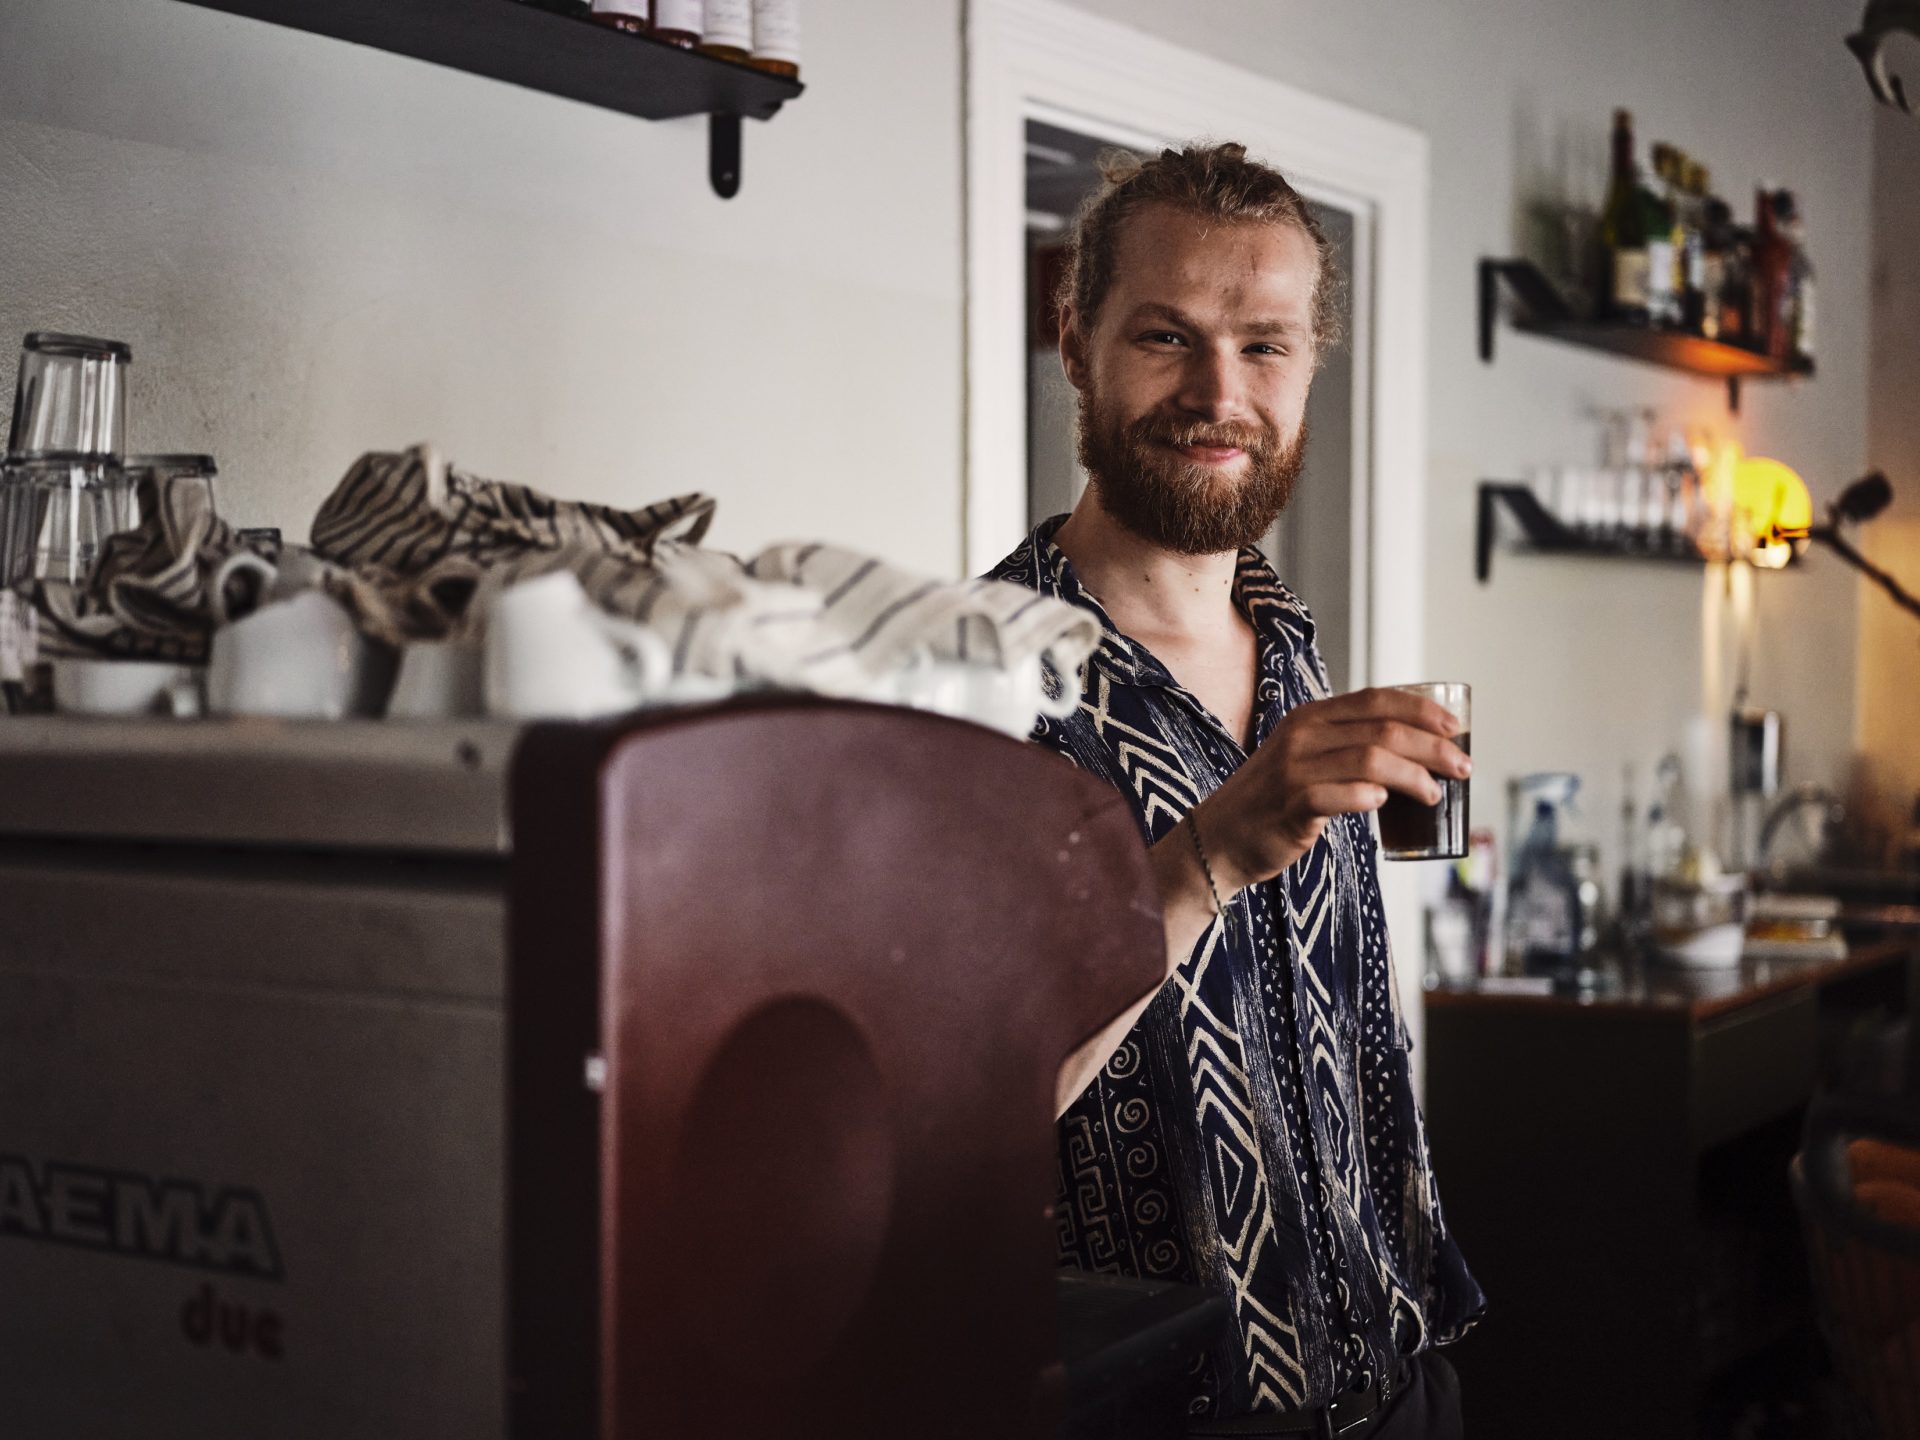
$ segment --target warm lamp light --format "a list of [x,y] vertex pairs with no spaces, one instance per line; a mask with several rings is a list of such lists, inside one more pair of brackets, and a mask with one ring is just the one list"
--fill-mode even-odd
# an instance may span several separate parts
[[1782,568],[1793,555],[1793,541],[1804,541],[1811,531],[1813,516],[1810,494],[1799,474],[1780,462],[1762,457],[1747,457],[1736,462],[1733,485],[1735,524],[1742,538],[1752,539],[1751,562],[1765,568]]

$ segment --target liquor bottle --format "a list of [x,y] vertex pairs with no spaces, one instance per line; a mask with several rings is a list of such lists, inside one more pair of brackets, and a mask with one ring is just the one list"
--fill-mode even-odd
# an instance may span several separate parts
[[[1659,143],[1653,149],[1655,177],[1658,183],[1654,191],[1665,223],[1664,237],[1668,243],[1665,295],[1667,300],[1656,321],[1668,328],[1680,328],[1684,322],[1685,307],[1687,235],[1684,200],[1684,174],[1688,162],[1683,152],[1671,144]],[[1650,288],[1658,290],[1660,277],[1656,275]]]
[[1795,196],[1789,191],[1782,190],[1776,193],[1774,204],[1776,219],[1791,252],[1787,285],[1787,305],[1789,338],[1787,352],[1790,357],[1811,361],[1814,354],[1815,285],[1813,268],[1806,252],[1803,226]]
[[696,49],[703,39],[703,8],[701,0],[654,0],[652,18],[654,39],[683,49]]
[[787,79],[797,79],[800,73],[800,43],[799,0],[752,0],[753,30],[750,64],[756,68]]
[[1751,345],[1777,360],[1786,360],[1792,340],[1789,288],[1793,249],[1780,232],[1775,211],[1775,192],[1763,185],[1756,195],[1757,230],[1752,259],[1752,300],[1749,332]]
[[752,43],[752,17],[751,0],[704,0],[701,51],[716,58],[737,63],[746,63]]
[[[599,24],[629,33],[648,33],[651,28],[650,16],[651,0],[591,0],[589,13],[592,20]],[[561,8],[550,3],[547,8]]]
[[1752,330],[1753,302],[1753,255],[1756,237],[1749,228],[1729,223],[1729,242],[1725,255],[1725,270],[1720,293],[1720,341],[1749,348],[1759,348]]
[[1672,170],[1673,148],[1662,143],[1654,147],[1656,184],[1640,186],[1639,197],[1647,243],[1648,266],[1647,301],[1650,322],[1656,326],[1670,326],[1676,323],[1679,311],[1679,299],[1676,287],[1676,255],[1673,208],[1663,193]]
[[1602,275],[1605,312],[1609,318],[1639,324],[1649,323],[1648,292],[1649,270],[1648,238],[1635,163],[1631,112],[1621,109],[1615,111],[1612,138],[1612,170],[1601,218],[1600,234],[1605,258]]
[[1683,167],[1681,182],[1681,229],[1684,238],[1680,265],[1682,305],[1682,327],[1690,333],[1704,335],[1706,330],[1707,291],[1706,278],[1706,202],[1708,178],[1705,168],[1689,159]]
[[1723,333],[1723,299],[1734,236],[1730,209],[1725,202],[1711,195],[1703,180],[1704,210],[1701,290],[1702,294],[1701,333],[1708,339],[1731,340],[1737,338]]

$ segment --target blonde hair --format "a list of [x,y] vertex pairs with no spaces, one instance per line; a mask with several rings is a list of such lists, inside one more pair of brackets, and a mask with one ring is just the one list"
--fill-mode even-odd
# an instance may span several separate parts
[[1244,145],[1227,143],[1165,150],[1148,161],[1129,151],[1108,151],[1099,160],[1105,184],[1083,203],[1070,236],[1056,304],[1071,305],[1083,327],[1091,327],[1113,283],[1120,236],[1127,220],[1146,206],[1161,205],[1221,222],[1291,224],[1303,230],[1314,245],[1318,263],[1311,314],[1316,359],[1339,344],[1342,283],[1331,243],[1307,202],[1278,171],[1248,158]]

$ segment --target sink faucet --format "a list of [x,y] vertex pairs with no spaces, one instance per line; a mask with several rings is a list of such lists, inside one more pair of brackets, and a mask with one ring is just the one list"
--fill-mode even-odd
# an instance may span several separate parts
[[1828,790],[1818,785],[1803,785],[1791,789],[1769,811],[1761,827],[1755,860],[1755,870],[1768,872],[1770,850],[1778,831],[1787,820],[1805,809],[1817,807],[1821,810],[1819,841],[1822,851],[1827,847],[1827,831],[1843,821],[1846,814],[1845,804]]

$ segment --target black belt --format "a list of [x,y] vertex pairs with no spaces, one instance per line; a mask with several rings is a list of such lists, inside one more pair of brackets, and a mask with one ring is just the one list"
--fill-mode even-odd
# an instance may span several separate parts
[[1192,1440],[1202,1437],[1244,1437],[1310,1434],[1326,1439],[1345,1436],[1357,1440],[1367,1422],[1383,1416],[1394,1400],[1413,1382],[1415,1362],[1402,1359],[1384,1379],[1364,1389],[1346,1392],[1324,1407],[1299,1411],[1262,1413],[1228,1419],[1208,1419],[1191,1422],[1184,1434]]

